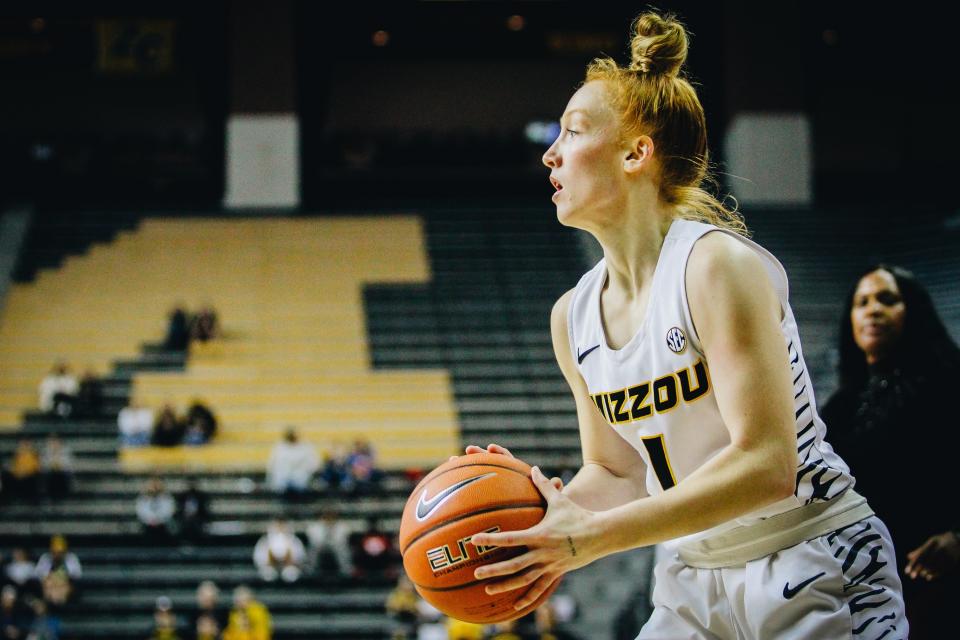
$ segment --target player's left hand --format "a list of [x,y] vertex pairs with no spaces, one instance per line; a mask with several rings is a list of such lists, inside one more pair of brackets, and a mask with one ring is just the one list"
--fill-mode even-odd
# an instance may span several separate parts
[[956,568],[960,563],[960,538],[954,533],[949,531],[931,537],[921,546],[907,554],[908,563],[903,571],[913,579],[922,578],[928,581],[934,580]]
[[547,511],[539,523],[525,530],[496,533],[479,533],[474,535],[471,542],[476,545],[515,546],[527,546],[527,552],[505,561],[480,567],[475,570],[477,580],[505,576],[509,577],[489,583],[486,588],[487,593],[494,594],[530,586],[528,591],[514,605],[518,611],[533,603],[557,580],[565,573],[588,564],[601,556],[600,539],[595,513],[582,508],[560,492],[555,481],[547,478],[536,466],[532,468],[531,479],[547,501]]

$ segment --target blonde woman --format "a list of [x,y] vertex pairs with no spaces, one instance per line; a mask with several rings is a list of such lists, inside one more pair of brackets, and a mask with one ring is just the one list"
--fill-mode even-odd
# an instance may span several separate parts
[[[634,22],[631,65],[623,68],[611,59],[594,60],[561,118],[561,133],[542,158],[549,170],[559,222],[591,233],[603,248],[604,258],[555,304],[551,320],[555,355],[576,399],[584,465],[566,487],[535,469],[532,477],[549,504],[543,522],[525,531],[474,535],[473,544],[528,547],[519,557],[476,569],[476,579],[490,579],[489,593],[516,592],[518,610],[529,605],[564,573],[618,551],[663,542],[668,554],[656,569],[655,610],[638,638],[905,638],[908,632],[889,533],[857,492],[847,467],[825,440],[788,295],[787,275],[775,257],[747,238],[743,219],[701,187],[709,175],[704,112],[693,86],[682,75],[688,44],[686,29],[675,18],[648,11]],[[490,444],[488,451],[510,455],[504,448]]]

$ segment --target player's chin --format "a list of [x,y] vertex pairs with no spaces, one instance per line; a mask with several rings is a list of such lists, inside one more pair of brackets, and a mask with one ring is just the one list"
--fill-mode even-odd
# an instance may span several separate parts
[[581,229],[584,227],[579,222],[579,216],[576,215],[576,212],[567,205],[562,204],[558,204],[556,214],[557,219],[562,225],[573,228]]

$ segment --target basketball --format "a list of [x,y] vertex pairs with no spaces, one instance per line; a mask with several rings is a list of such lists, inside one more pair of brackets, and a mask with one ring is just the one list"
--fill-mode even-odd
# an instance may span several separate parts
[[524,588],[493,595],[486,594],[485,588],[488,581],[504,579],[477,580],[473,574],[477,567],[502,561],[525,553],[526,547],[477,547],[470,543],[471,537],[478,532],[495,532],[526,529],[538,523],[545,513],[546,503],[531,479],[531,467],[521,460],[503,455],[482,453],[457,457],[437,467],[416,486],[405,505],[400,528],[399,541],[405,571],[422,597],[446,615],[465,622],[492,623],[518,618],[537,608],[555,590],[559,580],[536,601],[524,609],[515,611],[514,604],[526,593]]

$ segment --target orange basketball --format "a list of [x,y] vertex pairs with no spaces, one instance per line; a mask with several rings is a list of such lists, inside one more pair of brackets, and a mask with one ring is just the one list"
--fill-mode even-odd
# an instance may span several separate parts
[[401,522],[399,540],[405,570],[420,595],[442,612],[458,620],[477,623],[492,623],[518,618],[537,608],[555,590],[559,580],[534,603],[519,612],[513,606],[526,593],[524,588],[493,595],[485,593],[485,586],[491,580],[475,580],[474,571],[479,566],[499,562],[522,554],[526,547],[477,547],[469,541],[475,533],[526,529],[541,521],[546,509],[546,502],[530,478],[531,468],[525,462],[503,455],[483,453],[461,456],[438,466],[417,485],[406,503]]

